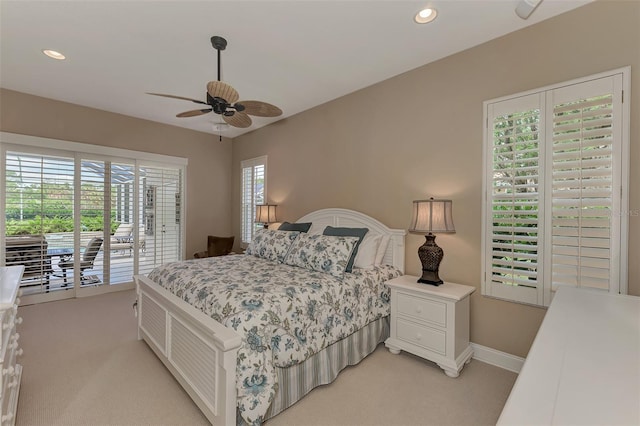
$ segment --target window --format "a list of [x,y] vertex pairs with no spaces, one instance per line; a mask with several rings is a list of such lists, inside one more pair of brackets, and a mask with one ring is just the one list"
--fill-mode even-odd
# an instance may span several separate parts
[[616,293],[626,292],[627,248],[627,223],[629,104],[623,102],[624,87],[628,85],[628,68],[527,93],[485,102],[484,189],[486,200],[483,209],[483,295],[536,305],[548,306],[556,289],[562,285],[588,287]]
[[242,161],[241,166],[242,173],[241,180],[241,227],[242,243],[246,245],[251,242],[255,230],[260,228],[259,224],[254,223],[256,205],[264,204],[266,200],[266,188],[267,156]]
[[[181,259],[183,255],[183,231],[181,198],[185,160],[178,158],[27,136],[0,133],[0,195],[0,208],[4,207],[5,215],[0,218],[0,253],[4,253],[0,265],[24,265],[27,273],[23,274],[22,292],[31,303],[73,297],[79,292],[94,291],[105,292],[111,289],[133,287],[133,275],[147,273],[154,267],[162,263]],[[152,199],[145,199],[145,194],[153,194]]]

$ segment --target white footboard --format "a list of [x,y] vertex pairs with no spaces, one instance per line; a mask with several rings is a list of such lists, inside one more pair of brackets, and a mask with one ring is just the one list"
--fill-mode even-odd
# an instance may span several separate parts
[[219,425],[236,425],[236,366],[237,352],[242,338],[237,334],[180,299],[144,276],[134,276],[137,289],[138,313],[138,337],[144,339],[187,392],[212,424]]

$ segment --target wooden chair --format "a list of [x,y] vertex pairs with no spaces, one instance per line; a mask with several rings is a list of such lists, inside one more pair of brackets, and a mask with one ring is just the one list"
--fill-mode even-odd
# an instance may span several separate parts
[[235,238],[234,236],[228,237],[208,236],[208,247],[207,251],[198,252],[194,254],[194,258],[202,258],[219,256],[231,254]]

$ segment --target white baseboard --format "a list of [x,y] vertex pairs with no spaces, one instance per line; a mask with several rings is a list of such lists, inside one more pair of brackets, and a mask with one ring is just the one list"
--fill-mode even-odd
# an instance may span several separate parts
[[525,359],[520,357],[503,352],[484,346],[474,343],[470,343],[473,350],[473,358],[486,363],[517,373],[519,373],[523,365]]

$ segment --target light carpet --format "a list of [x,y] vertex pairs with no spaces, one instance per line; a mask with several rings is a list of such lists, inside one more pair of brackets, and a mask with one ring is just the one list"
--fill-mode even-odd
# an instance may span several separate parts
[[[98,425],[207,425],[207,420],[145,343],[138,340],[132,306],[136,296],[132,290],[103,295],[21,307],[18,311],[24,322],[18,327],[23,355],[19,360],[23,369],[16,425]],[[345,369],[332,384],[317,388],[295,405],[266,423],[270,426],[297,425],[491,425],[495,424],[516,378],[514,373],[474,360],[464,368],[457,379],[448,378],[437,365],[404,352],[393,356],[381,344],[377,350],[356,366]]]

